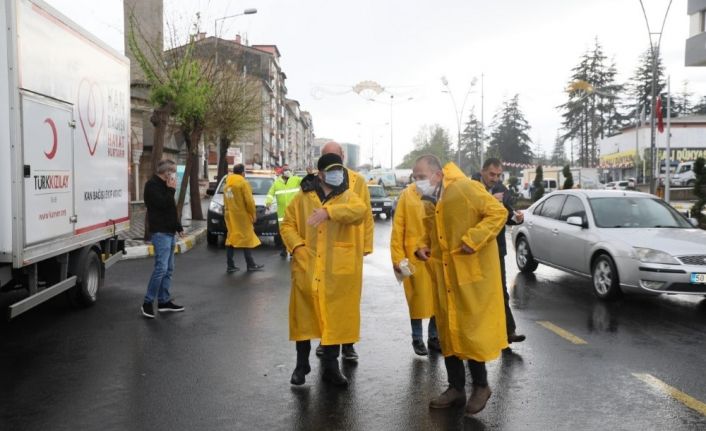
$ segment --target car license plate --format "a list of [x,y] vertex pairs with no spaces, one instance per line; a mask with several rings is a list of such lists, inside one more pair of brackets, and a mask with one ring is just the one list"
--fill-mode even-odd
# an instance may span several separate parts
[[694,284],[706,284],[706,274],[702,273],[692,273],[691,276],[691,283]]
[[381,212],[382,210],[382,208],[372,208],[372,211],[375,212]]

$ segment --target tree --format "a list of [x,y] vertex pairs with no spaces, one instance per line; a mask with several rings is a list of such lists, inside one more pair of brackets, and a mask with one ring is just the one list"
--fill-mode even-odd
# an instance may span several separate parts
[[574,184],[573,178],[571,170],[570,165],[565,165],[562,172],[565,179],[562,189],[572,189]]
[[[688,84],[688,80],[683,80],[681,91],[675,94],[672,94],[671,109],[671,117],[683,117],[691,114],[694,107],[691,98],[693,97],[693,93],[689,91]],[[666,105],[664,109],[666,116]]]
[[614,62],[609,63],[601,45],[596,38],[593,48],[585,52],[577,65],[573,68],[567,91],[568,95],[568,101],[557,108],[562,111],[564,133],[562,140],[576,140],[578,148],[578,163],[582,166],[588,167],[597,165],[599,156],[597,140],[618,133],[624,120],[618,109],[618,95],[624,88],[616,82],[617,69]]
[[428,154],[432,154],[438,157],[443,165],[447,162],[453,160],[453,152],[451,149],[451,143],[448,132],[437,124],[429,126],[423,126],[414,139],[415,149],[404,156],[403,161],[397,168],[412,168],[417,158],[422,155]]
[[[649,119],[652,111],[652,102],[651,104],[653,66],[652,61],[653,57],[652,50],[648,49],[640,56],[639,63],[630,80],[627,86],[628,90],[629,98],[626,104],[631,110],[627,114],[627,118],[633,119],[636,115],[635,109],[643,110]],[[655,89],[655,94],[658,95],[662,93],[665,87],[664,72],[661,55],[657,55],[656,61],[657,67],[657,77]],[[634,104],[639,103],[639,108]]]
[[694,186],[694,193],[697,197],[697,200],[694,204],[691,210],[691,216],[697,219],[700,227],[706,230],[706,217],[702,213],[706,204],[706,159],[699,157],[695,162],[694,167],[694,171],[696,178],[696,182]]
[[461,164],[460,168],[467,174],[471,174],[480,171],[481,147],[483,140],[483,130],[482,125],[472,109],[461,136]]
[[497,157],[506,162],[521,163],[529,163],[532,159],[532,153],[530,145],[532,142],[528,134],[530,127],[519,106],[519,95],[516,95],[504,102],[502,106],[494,116],[491,126],[492,131],[491,133],[487,152],[489,157]]
[[230,64],[219,65],[214,84],[214,93],[206,115],[206,132],[212,139],[218,143],[218,164],[217,183],[227,172],[227,152],[232,142],[242,135],[257,129],[261,122],[262,108],[263,104],[259,84],[256,80],[239,71],[236,67]]
[[691,110],[691,114],[700,115],[706,115],[706,96],[702,96],[699,100],[693,107]]
[[543,169],[540,164],[536,169],[535,180],[534,178],[533,184],[534,190],[532,194],[532,201],[535,202],[542,198],[545,192],[544,188],[543,177]]
[[552,152],[551,160],[551,164],[555,166],[559,166],[565,163],[566,159],[565,148],[565,143],[564,138],[557,130],[557,135],[555,141],[554,148]]

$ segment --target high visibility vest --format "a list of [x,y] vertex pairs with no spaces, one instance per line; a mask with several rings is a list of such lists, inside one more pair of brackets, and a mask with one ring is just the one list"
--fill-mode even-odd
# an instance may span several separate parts
[[281,222],[283,220],[286,208],[300,190],[301,177],[295,176],[289,177],[286,183],[280,175],[273,183],[268,192],[265,204],[270,205],[276,198],[277,206],[278,221]]

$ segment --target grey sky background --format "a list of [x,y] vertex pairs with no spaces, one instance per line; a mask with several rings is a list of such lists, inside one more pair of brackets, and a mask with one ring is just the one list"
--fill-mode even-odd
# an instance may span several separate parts
[[[650,46],[639,0],[545,0],[537,1],[507,0],[494,2],[454,0],[425,1],[383,0],[330,1],[320,0],[165,0],[165,22],[186,35],[199,11],[202,30],[214,34],[214,19],[238,13],[245,8],[258,8],[258,14],[227,19],[218,33],[229,39],[240,33],[252,44],[276,44],[282,53],[281,65],[287,76],[288,95],[312,113],[316,136],[361,144],[362,158],[368,160],[372,151],[375,163],[390,164],[390,114],[389,95],[382,94],[380,103],[368,102],[354,93],[340,94],[362,80],[375,80],[397,95],[392,114],[395,164],[412,148],[412,141],[422,125],[438,123],[449,131],[455,142],[456,126],[454,109],[448,94],[442,93],[440,77],[446,75],[459,107],[473,77],[485,73],[485,122],[488,127],[502,100],[519,92],[521,106],[532,128],[529,135],[550,154],[561,119],[557,106],[565,101],[565,89],[573,66],[597,36],[608,56],[616,60],[620,81],[626,81],[632,74],[640,54]],[[706,95],[706,68],[684,68],[684,44],[689,32],[685,0],[673,1],[661,43],[666,73],[671,75],[673,92],[681,90],[683,80],[688,80],[690,92]],[[96,2],[88,0],[51,0],[47,1],[122,50],[122,1],[115,0]],[[657,31],[669,1],[645,0],[650,25]],[[463,111],[465,118],[471,108],[480,116],[480,80]],[[325,89],[316,98],[313,88]]]

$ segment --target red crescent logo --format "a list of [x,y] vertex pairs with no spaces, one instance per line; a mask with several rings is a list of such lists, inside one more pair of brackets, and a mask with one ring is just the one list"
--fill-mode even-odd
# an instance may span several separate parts
[[50,160],[54,158],[56,154],[58,147],[58,136],[56,126],[53,120],[48,118],[43,121],[51,126],[53,137],[53,144],[50,152],[44,152],[45,156]]

